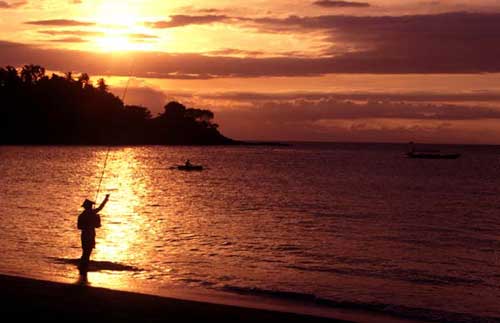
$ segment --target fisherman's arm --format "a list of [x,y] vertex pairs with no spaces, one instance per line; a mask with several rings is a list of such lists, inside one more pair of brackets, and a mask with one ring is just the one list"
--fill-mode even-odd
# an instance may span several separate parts
[[102,210],[108,201],[109,199],[109,194],[106,194],[105,198],[101,204],[100,204],[98,208],[95,209],[95,211],[96,213]]

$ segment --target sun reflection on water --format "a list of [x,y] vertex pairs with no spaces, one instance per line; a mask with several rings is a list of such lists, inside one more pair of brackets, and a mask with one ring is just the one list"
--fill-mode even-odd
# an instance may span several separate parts
[[97,244],[93,258],[118,263],[127,263],[135,259],[133,250],[143,241],[144,220],[140,213],[144,206],[149,192],[147,182],[147,174],[141,161],[136,155],[138,150],[124,149],[111,151],[103,180],[101,200],[106,193],[110,193],[110,200],[104,209],[100,212],[101,216],[102,227],[97,232],[96,242]]

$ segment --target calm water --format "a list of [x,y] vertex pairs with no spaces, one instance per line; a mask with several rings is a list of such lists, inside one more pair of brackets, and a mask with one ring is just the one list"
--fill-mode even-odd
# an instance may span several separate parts
[[[111,147],[99,201],[106,192],[111,194],[110,202],[101,213],[103,227],[97,231],[97,248],[93,254],[96,270],[88,275],[92,285],[134,290],[139,285],[153,285],[166,291],[177,288],[294,299],[330,306],[364,309],[418,318],[453,322],[500,321],[500,147],[439,147],[463,153],[462,158],[455,160],[415,160],[403,158],[406,145],[332,144],[298,144],[288,147]],[[94,199],[106,154],[106,147],[0,147],[0,272],[56,280],[77,279],[75,261],[80,255],[80,244],[76,221],[84,197]],[[188,158],[209,168],[201,172],[185,172],[169,169]]]

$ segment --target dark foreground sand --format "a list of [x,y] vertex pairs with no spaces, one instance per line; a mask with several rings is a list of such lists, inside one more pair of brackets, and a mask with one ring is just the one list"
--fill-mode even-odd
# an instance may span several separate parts
[[0,275],[0,307],[3,318],[11,315],[13,321],[20,322],[29,319],[30,322],[43,321],[90,322],[236,322],[347,322],[345,321],[287,313],[197,302],[174,299],[128,292],[117,291],[81,285],[72,285],[10,276]]

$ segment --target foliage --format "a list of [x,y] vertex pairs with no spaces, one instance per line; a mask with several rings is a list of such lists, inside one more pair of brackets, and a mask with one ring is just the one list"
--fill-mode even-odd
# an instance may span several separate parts
[[154,118],[146,107],[138,106],[127,106],[117,97],[109,92],[109,88],[104,79],[99,79],[94,87],[88,74],[83,73],[75,79],[72,72],[66,73],[64,77],[54,74],[47,76],[43,67],[36,65],[26,65],[19,70],[11,66],[0,69],[0,144],[226,144],[234,142],[219,133],[216,124],[211,123],[215,115],[209,110],[187,108],[179,102],[168,102],[163,113]]

